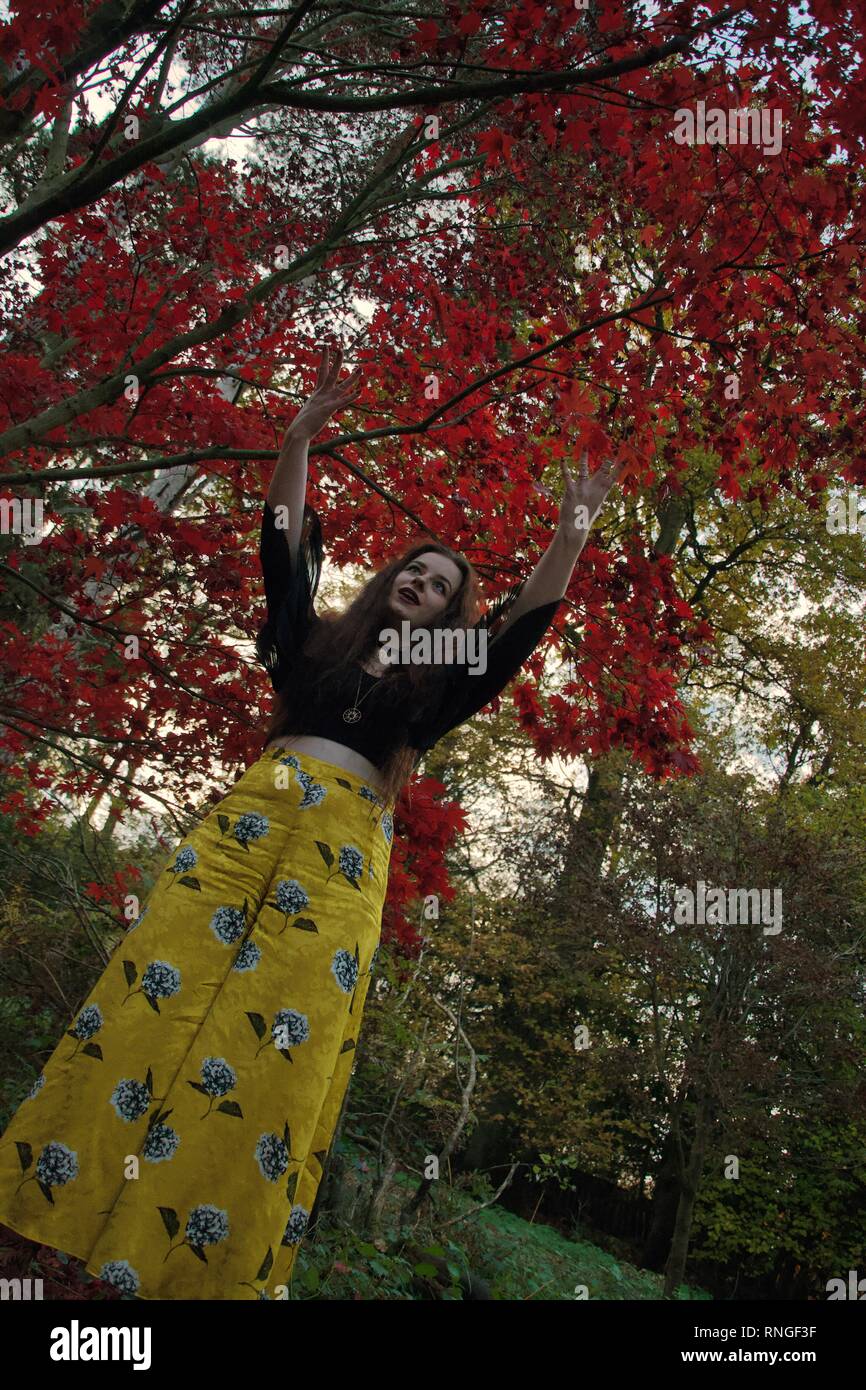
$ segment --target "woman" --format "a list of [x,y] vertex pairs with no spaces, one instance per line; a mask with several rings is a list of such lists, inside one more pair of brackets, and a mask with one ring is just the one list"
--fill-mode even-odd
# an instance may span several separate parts
[[[421,543],[373,577],[342,616],[321,619],[312,607],[323,556],[318,518],[305,503],[308,443],[362,388],[360,368],[339,384],[342,353],[324,350],[315,390],[287,431],[264,506],[260,550],[268,613],[256,646],[279,697],[264,752],[171,856],[143,908],[0,1141],[0,1218],[17,1232],[84,1259],[88,1272],[141,1299],[285,1298],[297,1250],[306,1229],[348,1082],[380,930],[397,794],[422,752],[496,696],[529,655],[553,618],[593,520],[618,473],[611,462],[589,478],[584,453],[579,485],[564,467],[565,495],[556,536],[532,573],[477,621],[479,587],[466,559],[443,546]],[[457,663],[382,660],[382,635],[389,627],[405,635],[460,633],[474,639]]]

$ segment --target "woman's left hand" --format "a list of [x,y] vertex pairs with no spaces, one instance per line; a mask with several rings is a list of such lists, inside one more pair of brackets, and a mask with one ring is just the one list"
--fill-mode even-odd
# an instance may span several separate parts
[[569,542],[582,545],[592,525],[612,487],[621,477],[626,467],[625,463],[618,464],[615,460],[607,459],[597,471],[590,475],[588,469],[588,451],[584,450],[580,458],[578,479],[574,478],[564,461],[560,460],[565,486],[558,527]]

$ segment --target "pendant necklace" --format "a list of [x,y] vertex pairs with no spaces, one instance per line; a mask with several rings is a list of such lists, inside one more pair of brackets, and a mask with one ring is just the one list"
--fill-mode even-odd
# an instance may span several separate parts
[[362,713],[359,707],[375,687],[382,678],[382,676],[378,677],[368,691],[359,700],[360,689],[362,677],[365,669],[361,666],[355,700],[352,706],[344,710],[342,714],[343,721],[349,724],[353,724],[359,721],[362,717]]

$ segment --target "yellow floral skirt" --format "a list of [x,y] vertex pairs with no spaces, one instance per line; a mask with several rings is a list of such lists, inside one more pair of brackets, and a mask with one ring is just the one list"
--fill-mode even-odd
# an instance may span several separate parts
[[258,757],[219,804],[171,854],[139,915],[0,1139],[0,1220],[22,1235],[83,1259],[90,1274],[140,1298],[222,1300],[285,1298],[300,1240],[304,1235],[352,1070],[361,1019],[378,944],[393,832],[392,814],[362,780],[318,759],[277,748]]

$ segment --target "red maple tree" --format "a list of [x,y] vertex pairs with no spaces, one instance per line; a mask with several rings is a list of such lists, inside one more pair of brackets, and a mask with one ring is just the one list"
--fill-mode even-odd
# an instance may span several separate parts
[[[52,782],[78,797],[109,789],[137,808],[147,788],[178,827],[218,761],[240,768],[258,753],[270,692],[249,645],[264,610],[256,553],[260,506],[283,427],[312,383],[317,333],[335,335],[366,368],[367,387],[352,412],[311,448],[311,492],[334,564],[375,567],[418,534],[439,536],[474,560],[493,596],[528,572],[555,526],[557,460],[616,452],[628,462],[621,501],[591,534],[552,635],[512,694],[518,718],[541,756],[629,749],[652,777],[697,769],[677,684],[692,663],[708,660],[712,615],[679,597],[675,554],[684,492],[770,509],[784,491],[818,513],[829,481],[865,482],[863,375],[863,5],[811,0],[797,14],[783,0],[661,4],[448,0],[424,20],[302,3],[281,12],[182,0],[18,0],[0,34],[0,280],[5,324],[0,376],[2,496],[43,500],[46,531],[39,546],[3,536],[1,749],[9,787],[0,807],[35,834],[53,803],[40,793]],[[448,892],[442,857],[463,816],[437,783],[421,780],[405,803],[390,892],[390,929],[410,940],[404,906],[417,893]],[[676,112],[708,108],[778,111],[785,135],[778,154],[752,143],[681,143],[673,138]],[[537,681],[549,646],[567,658],[566,680],[545,696]]]

